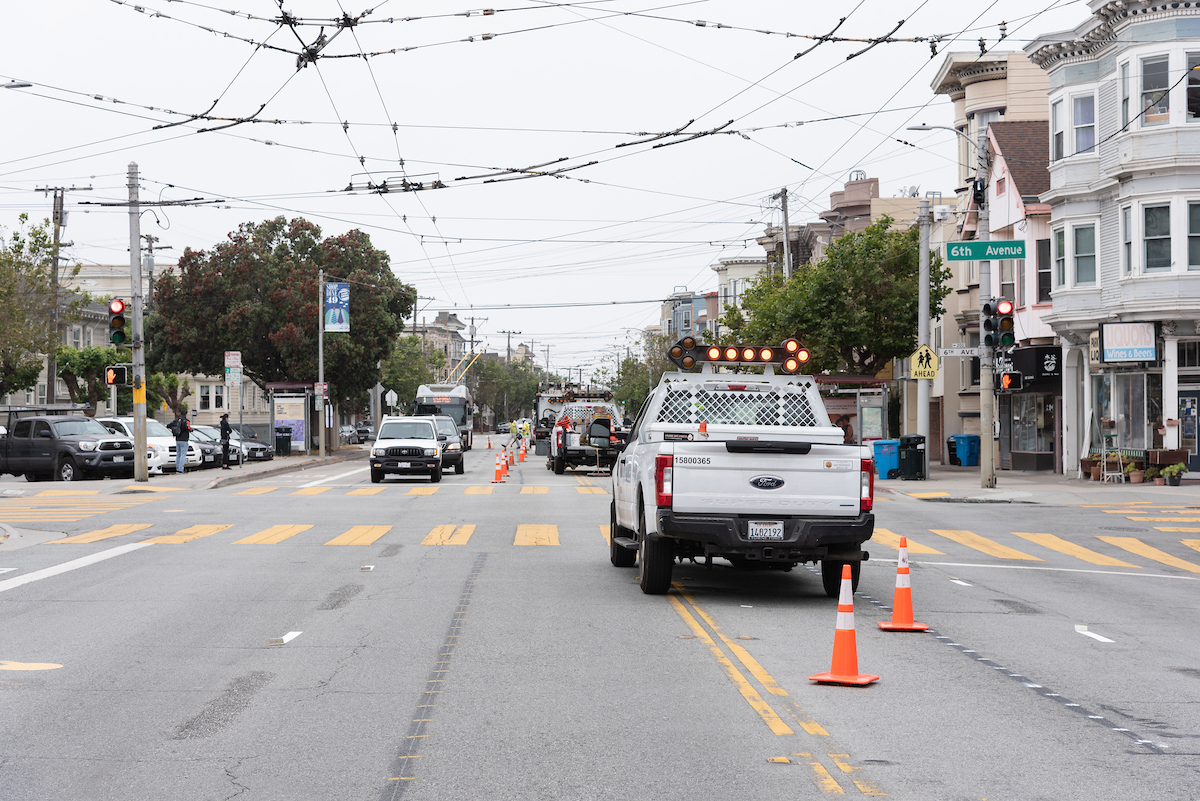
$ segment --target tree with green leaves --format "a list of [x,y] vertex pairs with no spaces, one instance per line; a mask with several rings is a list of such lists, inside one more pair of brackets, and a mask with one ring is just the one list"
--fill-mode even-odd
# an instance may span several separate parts
[[191,393],[189,381],[175,373],[154,373],[147,376],[147,400],[151,408],[160,407],[165,403],[171,411],[173,419],[188,410],[188,405],[185,400]]
[[[809,265],[786,281],[776,272],[765,273],[744,294],[741,310],[727,308],[722,320],[722,344],[739,342],[776,345],[790,337],[798,337],[813,354],[804,372],[838,372],[875,376],[890,360],[910,355],[917,347],[917,311],[919,292],[919,230],[915,226],[906,230],[892,230],[892,218],[883,216],[860,233],[849,233],[831,243],[822,261]],[[944,314],[942,302],[950,291],[951,270],[945,268],[939,255],[930,254],[930,317],[935,319]]]
[[109,392],[104,380],[105,368],[116,364],[132,362],[131,350],[124,348],[95,346],[80,348],[58,346],[56,353],[57,372],[66,385],[73,402],[88,405],[84,410],[85,416],[92,417],[96,415],[98,403]]
[[[54,246],[49,219],[33,227],[28,226],[28,214],[19,216],[19,228],[7,236],[0,236],[0,305],[5,311],[0,317],[0,397],[31,388],[37,383],[47,354],[54,351],[60,338],[54,324],[56,300],[53,288]],[[59,287],[57,295],[58,322],[64,324],[76,321],[89,299],[84,291]],[[73,278],[79,271],[78,264],[64,277]]]
[[382,383],[385,390],[394,390],[397,395],[397,408],[403,410],[409,409],[420,385],[434,382],[439,372],[445,365],[445,355],[440,349],[426,350],[423,346],[423,339],[418,336],[403,336],[397,338],[395,347],[384,365]]
[[224,350],[241,351],[245,378],[264,388],[267,381],[315,381],[318,374],[318,270],[324,268],[326,281],[350,282],[350,333],[325,333],[325,375],[333,401],[360,401],[380,379],[379,363],[387,361],[415,301],[415,290],[392,275],[387,254],[373,247],[367,234],[357,230],[322,240],[319,227],[301,218],[289,220],[279,217],[256,224],[246,222],[210,251],[185,250],[177,268],[156,281],[156,308],[147,321],[151,368],[158,371],[222,375]]

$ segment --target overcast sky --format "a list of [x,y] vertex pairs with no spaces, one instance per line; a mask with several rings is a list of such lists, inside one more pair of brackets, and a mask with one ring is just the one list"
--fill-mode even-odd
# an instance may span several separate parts
[[[92,187],[67,193],[69,259],[87,264],[128,264],[128,214],[79,203],[125,200],[127,163],[139,164],[142,200],[210,199],[220,204],[143,213],[142,232],[159,236],[160,262],[172,263],[185,248],[209,249],[242,223],[282,215],[312,219],[327,236],[359,227],[390,255],[395,274],[419,290],[418,320],[453,306],[463,320],[474,314],[487,347],[503,352],[510,329],[515,344],[530,341],[555,370],[597,366],[605,354],[639,341],[635,330],[658,321],[658,302],[677,288],[715,290],[718,258],[763,255],[754,238],[780,219],[768,196],[787,186],[793,225],[813,220],[854,169],[879,178],[883,197],[911,187],[953,193],[955,146],[951,132],[905,132],[908,124],[952,124],[951,102],[929,88],[945,52],[995,46],[1003,20],[1009,37],[995,49],[1018,50],[1031,38],[1072,27],[1089,14],[1083,0],[849,0],[839,3],[804,0],[594,0],[585,4],[503,0],[492,15],[459,0],[377,0],[372,8],[345,0],[284,0],[293,25],[282,25],[280,5],[270,0],[143,0],[42,0],[4,4],[0,79],[34,84],[0,92],[0,226],[11,229],[22,211],[39,220],[50,216],[51,200],[39,187]],[[932,60],[929,41],[881,43],[849,61],[870,42],[828,41],[805,53],[845,17],[835,35],[857,39],[943,37]],[[602,301],[622,304],[532,310],[468,308],[531,303],[579,304]],[[298,70],[298,54],[321,40],[316,59]],[[403,179],[446,188],[400,192]],[[510,170],[564,170],[559,178]],[[389,194],[365,191],[387,182]],[[342,15],[360,22],[339,28]]]

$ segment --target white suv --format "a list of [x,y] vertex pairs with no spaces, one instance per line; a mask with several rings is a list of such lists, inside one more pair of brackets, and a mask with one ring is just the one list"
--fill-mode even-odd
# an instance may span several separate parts
[[432,483],[440,482],[442,476],[441,459],[442,442],[447,438],[443,435],[439,436],[432,417],[384,417],[375,441],[370,450],[371,481],[378,484],[387,473],[406,474],[429,474]]
[[[155,419],[147,416],[148,473],[158,475],[167,470],[174,472],[176,443],[174,437],[166,427]],[[113,433],[127,436],[132,439],[134,435],[134,417],[97,418],[97,421]],[[189,444],[188,453],[185,460],[187,466],[198,466],[201,460],[199,451]]]

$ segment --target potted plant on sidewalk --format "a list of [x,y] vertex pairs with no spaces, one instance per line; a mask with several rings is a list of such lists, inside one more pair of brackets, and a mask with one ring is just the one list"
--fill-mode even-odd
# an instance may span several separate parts
[[1159,466],[1155,465],[1149,465],[1144,472],[1144,480],[1153,480],[1154,484],[1160,486],[1165,484],[1165,479],[1161,474],[1161,470]]
[[1124,471],[1130,484],[1138,484],[1143,483],[1144,475],[1144,470],[1134,462],[1130,462],[1125,466]]
[[1166,479],[1167,483],[1172,486],[1180,486],[1182,474],[1187,471],[1187,465],[1184,463],[1177,463],[1163,468],[1162,474]]

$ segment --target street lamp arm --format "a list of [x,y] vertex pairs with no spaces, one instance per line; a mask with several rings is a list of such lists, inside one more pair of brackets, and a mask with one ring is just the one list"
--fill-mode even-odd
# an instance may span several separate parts
[[949,126],[923,125],[908,126],[906,130],[915,131],[928,131],[938,129],[948,130],[953,132],[964,139],[978,150],[980,146],[965,133],[957,128]]

